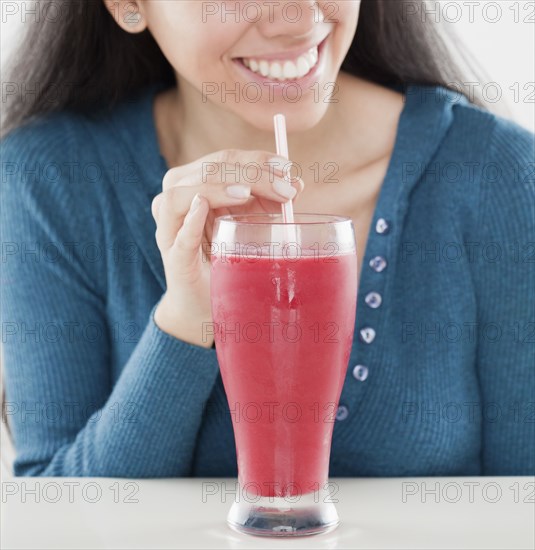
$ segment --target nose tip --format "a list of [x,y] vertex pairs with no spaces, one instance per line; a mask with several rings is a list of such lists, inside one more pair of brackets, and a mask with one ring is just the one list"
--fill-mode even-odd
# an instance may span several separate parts
[[317,25],[323,23],[324,19],[321,8],[316,0],[303,0],[299,1],[276,2],[268,8],[264,9],[264,17],[261,18],[259,24],[264,35],[271,38],[282,35],[291,37],[293,42],[300,43],[307,41],[311,38]]

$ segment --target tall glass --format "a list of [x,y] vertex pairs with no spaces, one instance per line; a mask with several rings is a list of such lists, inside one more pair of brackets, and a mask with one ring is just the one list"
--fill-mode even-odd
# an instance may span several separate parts
[[239,490],[228,516],[230,527],[250,534],[275,536],[306,535],[324,532],[338,526],[338,516],[330,495],[333,487],[327,483],[333,425],[346,372],[354,331],[357,290],[357,259],[353,225],[350,219],[337,216],[314,214],[296,214],[294,224],[284,224],[279,213],[217,217],[214,227],[211,254],[211,298],[217,356],[232,418],[237,453]]

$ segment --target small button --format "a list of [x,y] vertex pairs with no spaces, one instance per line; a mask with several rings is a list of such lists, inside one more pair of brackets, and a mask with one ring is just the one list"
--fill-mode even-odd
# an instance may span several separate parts
[[354,378],[360,381],[364,381],[367,379],[369,371],[367,367],[363,365],[356,365],[353,370],[353,374]]
[[342,421],[346,419],[349,415],[349,411],[347,407],[343,405],[339,405],[339,406],[336,413],[336,420],[338,421]]
[[370,260],[369,266],[375,271],[379,273],[383,271],[387,266],[387,264],[386,259],[381,256],[377,256]]
[[360,337],[362,341],[368,344],[371,344],[374,340],[376,336],[376,332],[373,328],[369,327],[365,327],[360,330]]
[[367,294],[365,298],[365,302],[370,308],[374,309],[379,308],[382,302],[382,298],[380,294],[376,292],[371,292]]
[[379,234],[385,234],[389,232],[390,226],[388,222],[383,218],[379,218],[376,223],[376,232]]

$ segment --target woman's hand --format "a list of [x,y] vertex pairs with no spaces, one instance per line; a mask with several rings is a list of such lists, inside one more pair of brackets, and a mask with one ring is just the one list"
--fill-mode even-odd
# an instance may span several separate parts
[[167,289],[155,311],[155,321],[161,330],[190,343],[209,348],[213,343],[211,324],[212,320],[210,302],[210,262],[205,252],[209,249],[215,217],[227,214],[263,213],[276,213],[281,211],[281,204],[295,197],[304,187],[302,180],[289,177],[290,162],[266,151],[223,150],[206,156],[186,165],[173,168],[166,173],[162,184],[163,190],[152,202],[152,213],[157,225],[156,240],[161,253],[166,277]]

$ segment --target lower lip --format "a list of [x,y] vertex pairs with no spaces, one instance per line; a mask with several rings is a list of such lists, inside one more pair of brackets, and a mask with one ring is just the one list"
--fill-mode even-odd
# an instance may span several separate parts
[[[298,86],[302,90],[310,87],[317,81],[318,77],[323,71],[325,62],[323,53],[330,34],[322,41],[318,47],[318,61],[311,71],[301,78],[295,79],[289,79],[284,81],[274,80],[252,71],[243,64],[241,60],[237,59],[232,60],[248,82],[255,82],[264,86],[269,85],[275,95],[280,95],[284,93],[286,87],[290,85],[293,87]],[[294,92],[288,92],[291,94]]]

